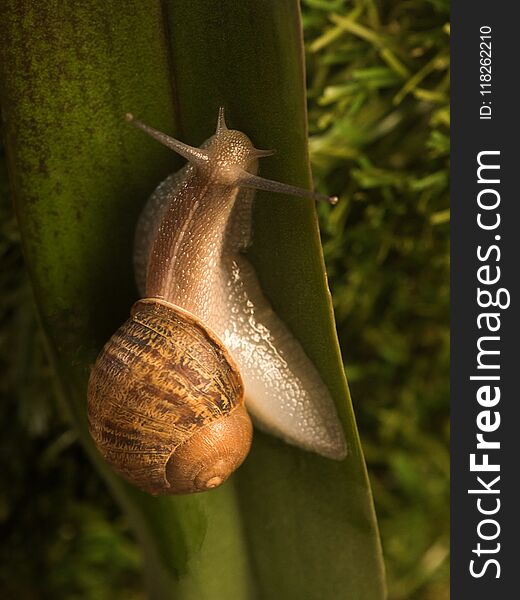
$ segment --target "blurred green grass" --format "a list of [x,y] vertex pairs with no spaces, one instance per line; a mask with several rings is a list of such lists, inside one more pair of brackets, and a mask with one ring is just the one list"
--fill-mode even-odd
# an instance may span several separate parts
[[305,0],[304,21],[306,34],[311,158],[318,186],[340,195],[338,207],[319,206],[322,234],[339,335],[380,523],[391,600],[449,598],[448,569],[449,533],[449,200],[448,193],[449,139],[449,4],[442,0],[377,2],[369,1]]
[[[318,207],[337,324],[380,523],[388,575],[390,600],[442,600],[448,598],[449,500],[449,328],[449,214],[448,191],[449,131],[449,3],[443,0],[387,1],[304,0],[302,5],[307,53],[310,141],[314,175],[319,188],[341,196],[337,207]],[[130,535],[128,525],[84,455],[68,425],[66,412],[53,391],[53,381],[37,322],[10,203],[4,162],[0,165],[0,380],[2,431],[0,446],[5,463],[0,476],[0,597],[5,598],[143,598],[140,555]]]

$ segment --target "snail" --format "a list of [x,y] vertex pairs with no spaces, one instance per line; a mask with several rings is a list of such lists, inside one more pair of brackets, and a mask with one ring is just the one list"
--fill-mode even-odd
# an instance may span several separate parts
[[257,176],[258,159],[273,152],[256,149],[245,133],[227,128],[221,107],[216,132],[199,148],[191,147],[156,130],[127,115],[127,121],[188,160],[186,166],[162,182],[149,199],[138,222],[135,237],[134,268],[141,299],[132,308],[130,317],[106,344],[91,371],[88,388],[88,416],[90,433],[107,462],[127,480],[150,494],[176,494],[206,491],[223,483],[248,455],[252,439],[250,412],[257,426],[287,442],[336,460],[346,456],[346,442],[332,399],[315,366],[264,297],[255,271],[243,253],[251,242],[251,211],[255,188],[332,202],[337,199]]

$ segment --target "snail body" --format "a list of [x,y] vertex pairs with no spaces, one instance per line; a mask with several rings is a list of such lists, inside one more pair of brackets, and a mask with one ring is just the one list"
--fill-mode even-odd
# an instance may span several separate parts
[[251,211],[255,188],[331,201],[328,197],[256,176],[259,158],[272,153],[256,149],[245,134],[227,128],[221,108],[216,133],[199,148],[190,147],[127,116],[139,128],[188,159],[188,165],[161,183],[146,205],[137,227],[134,260],[137,282],[142,299],[133,306],[132,315],[107,344],[95,363],[89,382],[89,422],[92,435],[105,459],[128,480],[152,494],[200,492],[220,484],[245,460],[251,444],[252,426],[244,405],[244,383],[247,408],[259,427],[293,444],[337,460],[346,456],[345,440],[332,399],[317,370],[265,298],[254,270],[242,252],[251,242]]

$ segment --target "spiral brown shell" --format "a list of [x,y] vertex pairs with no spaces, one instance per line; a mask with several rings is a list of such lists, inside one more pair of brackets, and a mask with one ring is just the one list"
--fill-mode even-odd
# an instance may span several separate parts
[[252,425],[243,404],[244,393],[242,380],[237,367],[222,342],[193,315],[171,304],[155,299],[144,299],[135,303],[130,317],[111,338],[97,359],[90,376],[88,392],[88,415],[90,432],[104,458],[127,480],[150,494],[171,494],[203,491],[219,485],[243,462],[251,445]]

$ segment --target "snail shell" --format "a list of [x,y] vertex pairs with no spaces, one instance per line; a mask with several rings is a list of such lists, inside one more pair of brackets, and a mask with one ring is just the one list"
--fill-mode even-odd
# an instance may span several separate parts
[[163,494],[201,492],[220,485],[244,460],[251,446],[252,426],[244,406],[244,389],[241,377],[233,359],[217,337],[194,316],[180,308],[158,299],[143,299],[135,304],[129,318],[110,339],[96,361],[89,383],[88,415],[91,434],[106,461],[127,480],[150,494]]

